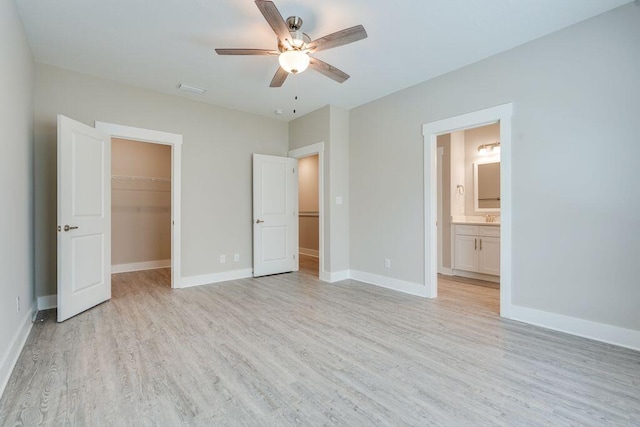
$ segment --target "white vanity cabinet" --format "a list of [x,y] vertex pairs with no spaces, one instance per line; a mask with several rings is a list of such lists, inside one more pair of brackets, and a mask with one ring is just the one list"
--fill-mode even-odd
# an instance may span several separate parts
[[500,227],[493,225],[477,225],[455,224],[454,245],[453,249],[454,253],[454,274],[456,270],[496,276],[500,276]]

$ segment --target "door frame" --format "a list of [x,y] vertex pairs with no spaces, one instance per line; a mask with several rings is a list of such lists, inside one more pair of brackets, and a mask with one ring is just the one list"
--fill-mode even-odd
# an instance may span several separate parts
[[319,209],[319,279],[323,281],[330,282],[330,274],[325,272],[325,249],[324,235],[325,225],[324,180],[324,142],[319,142],[288,151],[288,157],[294,158],[298,159],[315,155],[318,155],[318,187]]
[[171,146],[172,155],[171,160],[171,216],[172,220],[171,239],[171,288],[181,288],[181,167],[181,147],[183,139],[182,135],[103,122],[95,121],[95,128],[102,131],[112,138],[119,138],[149,143],[167,145]]
[[424,154],[424,240],[425,266],[424,273],[426,296],[430,298],[437,298],[437,232],[436,228],[437,204],[437,136],[448,133],[500,122],[501,160],[501,218],[500,237],[501,241],[500,268],[500,316],[505,317],[510,317],[512,292],[511,288],[512,274],[511,262],[512,242],[512,226],[511,155],[511,120],[513,109],[513,103],[508,103],[493,107],[433,122],[423,124]]

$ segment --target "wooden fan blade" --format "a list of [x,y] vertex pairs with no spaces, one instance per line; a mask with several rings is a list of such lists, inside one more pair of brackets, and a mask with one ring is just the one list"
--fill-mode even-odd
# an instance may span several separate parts
[[289,40],[291,43],[292,38],[287,25],[285,21],[273,2],[272,1],[256,0],[255,3],[274,32],[281,41]]
[[309,67],[334,80],[338,82],[338,83],[342,83],[347,80],[350,76],[342,71],[336,68],[331,65],[320,60],[315,58],[311,58],[310,62]]
[[270,84],[270,87],[281,87],[288,76],[290,74],[281,67],[279,67],[274,76]]
[[280,53],[272,50],[262,49],[245,49],[241,48],[237,49],[235,48],[223,49],[217,48],[219,49],[215,49],[216,53],[220,55],[277,55]]
[[316,52],[351,43],[363,39],[367,37],[367,33],[362,25],[359,25],[349,28],[333,33],[310,42],[307,45],[311,52]]

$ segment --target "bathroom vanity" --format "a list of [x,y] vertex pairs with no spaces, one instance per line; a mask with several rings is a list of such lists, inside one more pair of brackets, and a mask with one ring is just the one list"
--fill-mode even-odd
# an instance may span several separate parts
[[474,278],[496,282],[499,282],[500,268],[500,223],[485,223],[453,222],[453,243],[452,247],[453,273],[455,275]]

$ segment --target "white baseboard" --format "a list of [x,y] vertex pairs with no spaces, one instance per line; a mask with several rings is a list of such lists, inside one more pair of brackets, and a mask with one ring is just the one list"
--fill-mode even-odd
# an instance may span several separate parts
[[194,276],[182,277],[179,282],[179,288],[184,288],[209,284],[252,277],[253,275],[253,270],[249,268],[247,269],[236,270],[217,273],[207,274]]
[[511,305],[508,318],[514,320],[558,331],[636,350],[640,350],[640,331],[628,329],[572,317],[515,305]]
[[451,276],[453,275],[453,270],[450,268],[445,267],[441,267],[438,269],[438,273],[441,274]]
[[52,294],[54,295],[49,295],[37,297],[37,309],[38,311],[51,309],[57,307],[57,294]]
[[299,253],[302,255],[305,255],[317,258],[319,257],[319,251],[317,250],[309,249],[300,247],[299,249]]
[[423,297],[427,297],[427,288],[422,284],[415,283],[393,278],[355,270],[350,270],[350,275],[351,279],[366,283],[409,294]]
[[140,271],[154,269],[171,267],[171,259],[167,260],[160,260],[144,262],[124,264],[112,265],[111,268],[111,273],[118,273]]
[[330,272],[322,271],[319,275],[320,280],[326,282],[333,283],[344,280],[350,279],[350,270],[342,270],[344,271]]
[[0,362],[0,396],[2,396],[19,356],[24,346],[33,325],[33,319],[36,312],[36,307],[32,306],[26,313],[22,321],[8,346],[8,348],[4,353]]
[[453,269],[451,275],[474,279],[482,280],[491,282],[496,283],[500,283],[500,276],[491,275],[460,270]]

